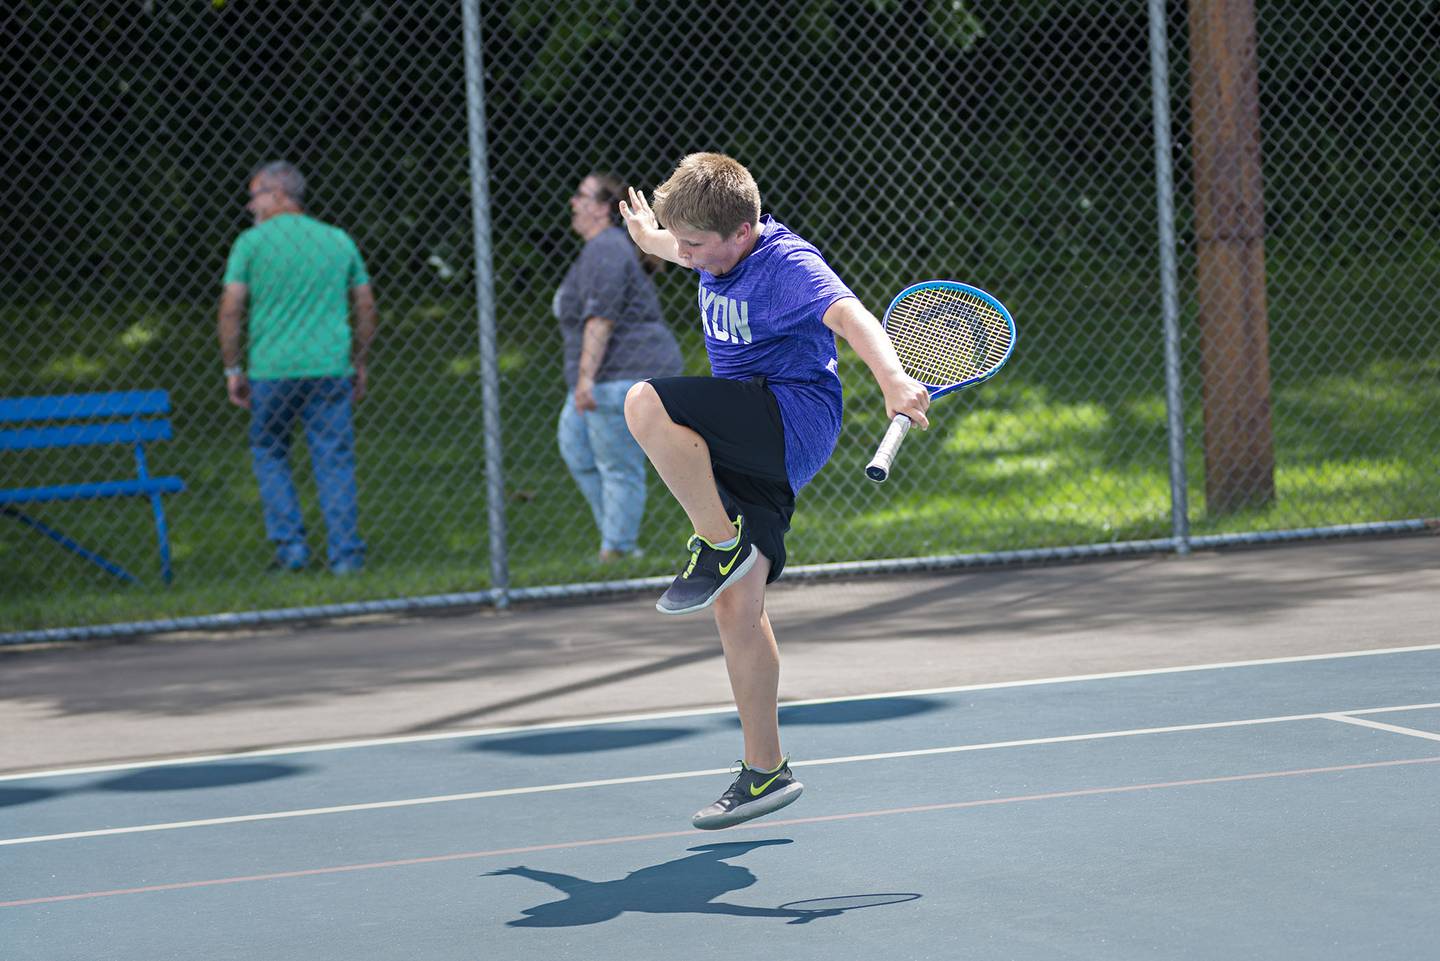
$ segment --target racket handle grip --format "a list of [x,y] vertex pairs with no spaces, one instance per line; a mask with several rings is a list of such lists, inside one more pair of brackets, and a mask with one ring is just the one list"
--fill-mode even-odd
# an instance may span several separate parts
[[875,456],[865,469],[866,476],[878,483],[887,480],[893,460],[898,452],[900,446],[913,423],[905,414],[896,414],[878,447]]

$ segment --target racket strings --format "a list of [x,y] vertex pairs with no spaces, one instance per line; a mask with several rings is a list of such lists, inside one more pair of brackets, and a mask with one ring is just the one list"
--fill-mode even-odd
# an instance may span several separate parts
[[1013,341],[1013,330],[1001,311],[986,300],[963,291],[946,288],[927,288],[918,291],[893,306],[887,321],[887,331],[906,372],[917,380],[933,387],[949,386],[987,375],[1004,362]]

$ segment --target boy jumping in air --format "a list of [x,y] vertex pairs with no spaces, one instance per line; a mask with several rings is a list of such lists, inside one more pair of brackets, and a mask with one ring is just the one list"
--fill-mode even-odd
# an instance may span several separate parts
[[786,561],[785,541],[797,494],[831,456],[841,428],[842,396],[834,334],[844,338],[872,373],[885,398],[887,419],[900,412],[927,428],[928,391],[905,373],[883,328],[809,243],[768,215],[761,217],[758,186],[744,165],[723,154],[697,153],[686,156],[654,194],[655,208],[633,187],[619,206],[633,240],[643,251],[697,271],[701,323],[713,376],[657,378],[635,384],[626,396],[625,413],[630,430],[693,524],[689,562],[656,604],[661,614],[687,614],[713,606],[744,739],[744,753],[738,778],[722,797],[692,817],[696,828],[723,829],[776,810],[796,800],[802,790],[781,750],[778,725],[779,651],[765,608],[765,587],[780,576]]

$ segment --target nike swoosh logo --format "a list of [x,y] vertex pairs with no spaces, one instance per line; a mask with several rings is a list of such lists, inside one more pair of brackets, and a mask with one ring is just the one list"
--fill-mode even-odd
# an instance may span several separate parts
[[728,564],[723,564],[719,565],[719,573],[723,576],[727,576],[733,568],[738,560],[740,555],[737,544],[736,552]]
[[783,771],[775,774],[768,780],[757,786],[753,784],[750,786],[749,790],[752,797],[757,797],[761,794],[777,779],[782,775]]

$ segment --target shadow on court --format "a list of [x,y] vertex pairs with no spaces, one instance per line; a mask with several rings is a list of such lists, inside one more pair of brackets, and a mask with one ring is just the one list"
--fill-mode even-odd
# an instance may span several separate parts
[[[781,725],[812,725],[849,724],[891,720],[925,714],[943,706],[938,700],[922,697],[884,697],[849,701],[781,706],[779,712]],[[739,726],[738,717],[731,717],[731,724]]]
[[[631,726],[551,731],[509,736],[490,737],[465,746],[466,750],[535,756],[546,756],[589,753],[649,746],[671,742],[704,733],[701,728]],[[943,706],[938,700],[922,697],[887,697],[853,701],[782,706],[779,710],[780,724],[787,726],[846,724],[885,721],[921,715]],[[718,722],[726,727],[739,728],[739,719],[733,713]]]
[[504,753],[514,755],[544,756],[587,753],[656,745],[696,735],[698,730],[682,728],[636,727],[632,728],[601,728],[570,730],[488,738],[467,746],[469,750]]
[[919,894],[861,896],[794,902],[774,908],[740,905],[715,900],[726,894],[755,884],[757,879],[752,870],[726,861],[761,847],[794,843],[789,838],[752,841],[703,844],[689,849],[694,855],[635,870],[621,879],[596,882],[565,874],[518,866],[491,871],[487,876],[515,876],[546,884],[566,897],[522,910],[523,917],[506,922],[510,927],[559,927],[588,925],[612,920],[625,913],[674,914],[698,914],[784,919],[792,925],[840,915],[854,907],[915,900]]
[[304,773],[308,768],[299,765],[276,763],[231,763],[218,764],[179,765],[133,771],[70,790],[42,788],[0,788],[0,808],[30,803],[58,796],[100,792],[146,792],[207,789],[264,782]]

